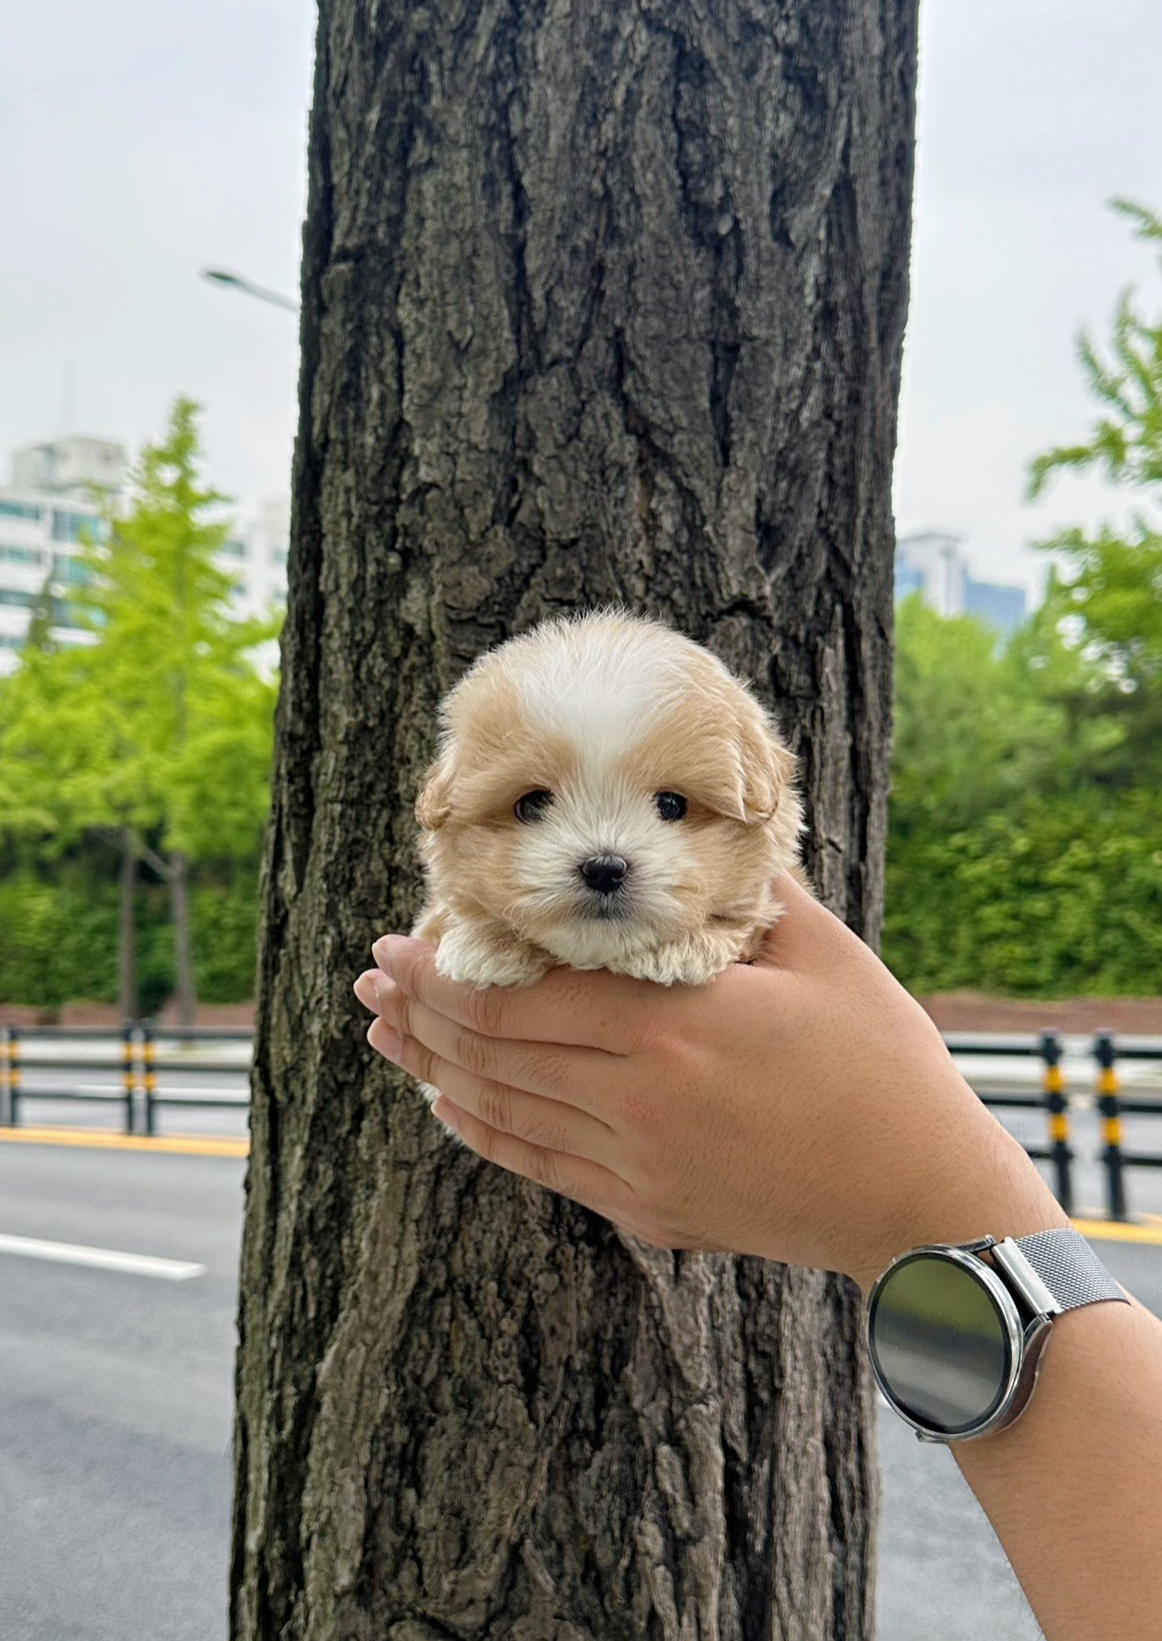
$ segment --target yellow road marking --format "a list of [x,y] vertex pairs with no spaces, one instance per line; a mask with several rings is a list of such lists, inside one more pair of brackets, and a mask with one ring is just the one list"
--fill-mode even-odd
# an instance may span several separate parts
[[[249,1141],[243,1138],[178,1136],[135,1136],[103,1131],[40,1127],[0,1128],[0,1143],[54,1145],[89,1148],[242,1158],[249,1154]],[[1137,1223],[1120,1223],[1101,1220],[1073,1218],[1072,1225],[1088,1239],[1116,1241],[1162,1247],[1162,1216],[1144,1214]]]
[[1143,1216],[1144,1223],[1122,1223],[1099,1220],[1073,1219],[1072,1223],[1075,1229],[1088,1239],[1113,1241],[1162,1246],[1162,1219],[1157,1216]]
[[246,1157],[249,1151],[249,1141],[245,1138],[178,1136],[137,1136],[101,1131],[43,1127],[0,1128],[0,1142],[26,1144],[51,1145],[222,1157]]

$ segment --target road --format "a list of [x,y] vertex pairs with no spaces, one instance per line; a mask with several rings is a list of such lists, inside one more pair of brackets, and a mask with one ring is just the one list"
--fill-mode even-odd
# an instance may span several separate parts
[[238,1160],[0,1144],[0,1233],[205,1264],[205,1276],[174,1281],[0,1254],[0,1635],[10,1641],[218,1641],[225,1636],[234,1319],[243,1162]]
[[[232,1361],[243,1162],[238,1158],[7,1142],[0,1144],[0,1236],[93,1247],[202,1265],[205,1273],[179,1280],[23,1257],[0,1239],[0,1635],[11,1641],[224,1641],[226,1626]],[[886,1409],[879,1420],[884,1480],[877,1601],[882,1641],[1021,1641],[1038,1633],[996,1541],[947,1452],[918,1444]],[[1118,1278],[1162,1315],[1162,1246],[1102,1241],[1099,1251]]]
[[[23,1125],[61,1125],[124,1131],[125,1113],[119,1065],[120,1043],[93,1039],[41,1042],[30,1036],[22,1043],[23,1064],[20,1120]],[[208,1097],[232,1101],[229,1106],[160,1103],[155,1110],[155,1132],[244,1137],[247,1131],[247,1042],[199,1043],[184,1051],[163,1039],[157,1047],[166,1061],[187,1059],[189,1063],[164,1069],[158,1079],[159,1093],[191,1101]],[[1102,1147],[1092,1096],[1093,1070],[1089,1038],[1067,1037],[1063,1065],[1071,1095],[1072,1144],[1076,1154],[1074,1166],[1074,1207],[1079,1216],[1105,1215],[1107,1181],[1098,1160]],[[1162,1058],[1151,1061],[1124,1061],[1119,1065],[1125,1094],[1158,1099],[1158,1115],[1126,1115],[1126,1148],[1162,1154]],[[1040,1088],[1041,1064],[1036,1058],[991,1054],[962,1056],[957,1062],[968,1080],[983,1093],[993,1090],[1035,1095]],[[1162,1170],[1136,1170],[1125,1177],[1129,1212],[1162,1214]],[[1046,1142],[1046,1119],[1041,1110],[996,1113],[1026,1145],[1043,1146]],[[109,1069],[50,1070],[36,1066],[37,1055],[103,1057]],[[65,1086],[85,1097],[59,1101],[44,1097],[42,1090]],[[973,1034],[957,1034],[960,1041],[973,1041]],[[1052,1184],[1051,1170],[1042,1169]]]
[[[947,1449],[921,1444],[890,1410],[881,1406],[878,1427],[878,1449],[883,1480],[877,1580],[877,1634],[881,1641],[1032,1641],[1041,1634],[997,1540]],[[1162,1246],[1098,1241],[1094,1245],[1114,1276],[1157,1314],[1162,1316]]]

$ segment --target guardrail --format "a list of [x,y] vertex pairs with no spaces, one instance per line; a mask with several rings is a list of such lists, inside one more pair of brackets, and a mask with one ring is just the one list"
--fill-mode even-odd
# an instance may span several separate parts
[[[229,1096],[176,1094],[158,1089],[158,1072],[221,1070],[216,1062],[192,1062],[187,1058],[158,1059],[156,1023],[145,1020],[126,1022],[119,1032],[68,1028],[20,1028],[0,1025],[0,1126],[19,1126],[22,1106],[29,1100],[92,1100],[123,1105],[126,1133],[155,1134],[156,1111],[161,1107],[236,1108],[247,1102]],[[1041,1061],[1041,1093],[976,1090],[988,1107],[1045,1112],[1047,1133],[1045,1146],[1024,1146],[1031,1157],[1052,1163],[1055,1194],[1068,1213],[1074,1208],[1072,1164],[1076,1154],[1070,1142],[1070,1095],[1062,1066],[1061,1035],[1049,1031],[1036,1038],[944,1038],[949,1051],[958,1057],[1013,1056]],[[1162,1117],[1162,1099],[1124,1098],[1117,1069],[1119,1061],[1158,1061],[1162,1066],[1162,1040],[1145,1044],[1118,1044],[1112,1032],[1099,1032],[1093,1037],[1091,1053],[1095,1063],[1094,1099],[1100,1117],[1103,1146],[1098,1159],[1104,1166],[1108,1216],[1115,1221],[1128,1218],[1126,1170],[1136,1168],[1162,1168],[1162,1152],[1126,1151],[1121,1120],[1126,1113]],[[24,1041],[121,1040],[121,1088],[85,1093],[66,1087],[24,1089],[21,1075],[26,1063],[40,1069],[115,1070],[116,1061],[37,1055],[34,1061],[22,1062],[21,1045]],[[184,1042],[250,1042],[251,1033],[209,1028],[165,1030],[163,1037]]]
[[[217,1108],[237,1109],[248,1103],[233,1096],[180,1094],[158,1090],[157,1073],[176,1070],[191,1072],[236,1069],[211,1062],[193,1062],[186,1058],[158,1058],[157,1029],[153,1020],[126,1022],[119,1031],[70,1028],[0,1026],[0,1126],[20,1126],[22,1107],[30,1100],[71,1100],[118,1104],[124,1108],[124,1133],[151,1136],[156,1132],[156,1113],[159,1107]],[[121,1088],[86,1092],[68,1086],[24,1088],[22,1073],[27,1068],[82,1071],[120,1070]],[[25,1040],[66,1042],[121,1041],[121,1059],[79,1058],[75,1055],[39,1055],[25,1062],[20,1051]],[[181,1041],[251,1042],[251,1032],[210,1029],[176,1028],[161,1035]]]
[[[1046,1112],[1047,1145],[1024,1147],[1031,1157],[1053,1163],[1055,1195],[1067,1213],[1074,1211],[1072,1165],[1075,1153],[1070,1143],[1070,1097],[1062,1065],[1062,1042],[1059,1033],[1045,1032],[1035,1042],[1015,1043],[1006,1039],[964,1040],[946,1034],[945,1044],[955,1056],[1016,1056],[1040,1059],[1042,1066],[1042,1089],[1039,1095],[976,1090],[980,1099],[990,1107]],[[1162,1043],[1118,1045],[1112,1032],[1098,1032],[1093,1036],[1091,1053],[1096,1065],[1094,1094],[1102,1126],[1103,1146],[1098,1159],[1105,1169],[1107,1217],[1121,1222],[1128,1218],[1125,1172],[1132,1167],[1162,1168],[1162,1152],[1126,1151],[1122,1144],[1122,1114],[1128,1112],[1162,1118],[1162,1099],[1126,1099],[1121,1096],[1117,1060],[1162,1061]]]

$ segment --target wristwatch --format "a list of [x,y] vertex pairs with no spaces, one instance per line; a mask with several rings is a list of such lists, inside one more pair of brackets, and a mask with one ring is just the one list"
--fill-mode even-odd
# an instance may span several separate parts
[[895,1259],[876,1282],[869,1297],[867,1325],[873,1373],[886,1400],[922,1440],[946,1443],[983,1436],[1013,1424],[1029,1404],[1052,1323],[1059,1314],[1096,1302],[1129,1302],[1085,1239],[1073,1229],[1060,1228],[1000,1242],[990,1236],[968,1244],[921,1246]]

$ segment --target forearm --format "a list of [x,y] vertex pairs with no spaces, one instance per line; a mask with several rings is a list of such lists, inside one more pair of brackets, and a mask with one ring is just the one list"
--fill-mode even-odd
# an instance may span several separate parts
[[953,1444],[957,1462],[996,1531],[1048,1641],[1123,1641],[1162,1637],[1162,1323],[1138,1305],[1102,1303],[1062,1316],[1054,1323],[1035,1392],[1023,1417],[1005,1432],[973,1442]]
[[[1019,1421],[995,1435],[951,1445],[962,1472],[988,1516],[1048,1641],[1154,1641],[1162,1637],[1162,1323],[1139,1305],[1102,1302],[1062,1315],[1053,1323],[1033,1396]],[[1018,1237],[1068,1222],[1035,1167],[990,1117],[972,1146],[960,1150],[975,1166],[933,1170],[933,1192],[918,1191],[915,1219],[897,1253],[923,1242],[960,1242],[985,1234]],[[975,1128],[974,1112],[964,1117]]]
[[[370,1036],[380,1051],[443,1093],[437,1111],[480,1155],[570,1196],[656,1246],[730,1249],[788,1263],[845,1271],[868,1290],[894,1257],[922,1244],[1025,1237],[1069,1223],[1022,1147],[993,1119],[957,1072],[932,1022],[855,936],[789,879],[777,889],[787,908],[753,965],[736,964],[705,986],[661,987],[608,974],[555,969],[527,990],[477,992],[437,973],[430,948],[414,941],[385,941],[375,948],[384,971],[361,975],[356,991],[379,1015]],[[1051,1328],[1039,1384],[1021,1420],[1000,1434],[953,1447],[964,1473],[991,1519],[1050,1641],[1162,1641],[1162,1328],[1138,1308],[1105,1302],[1062,1316]]]

